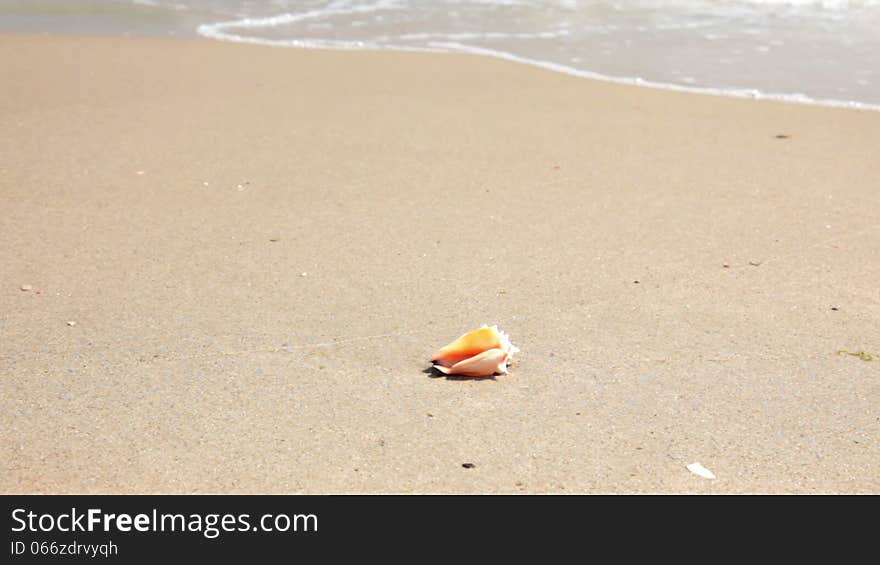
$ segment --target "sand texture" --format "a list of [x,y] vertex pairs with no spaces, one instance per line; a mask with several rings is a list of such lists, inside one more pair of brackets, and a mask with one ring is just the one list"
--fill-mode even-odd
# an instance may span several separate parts
[[[294,50],[190,40],[0,35],[0,235],[0,493],[880,493],[880,113],[675,93],[594,82],[507,62],[472,56]],[[508,375],[486,380],[440,378],[425,372],[433,350],[483,323],[498,323],[521,349]],[[717,478],[705,478],[686,468],[697,461]],[[838,353],[842,349],[876,354],[874,361]]]

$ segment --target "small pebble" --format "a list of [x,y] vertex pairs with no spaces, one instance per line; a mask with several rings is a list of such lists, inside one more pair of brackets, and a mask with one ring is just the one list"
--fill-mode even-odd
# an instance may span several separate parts
[[26,292],[32,290],[33,288],[33,286],[29,284],[22,284],[20,288],[21,290]]
[[299,275],[302,277],[306,277],[307,276],[307,272],[303,272]]
[[77,322],[75,321],[66,321],[67,325],[71,327],[76,326]]
[[470,469],[475,468],[475,464],[471,463],[463,463],[462,466],[463,468]]

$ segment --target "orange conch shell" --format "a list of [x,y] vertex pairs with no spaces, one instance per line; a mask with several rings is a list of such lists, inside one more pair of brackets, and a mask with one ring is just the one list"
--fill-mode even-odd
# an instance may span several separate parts
[[432,358],[435,368],[445,374],[478,377],[488,377],[496,373],[507,374],[507,366],[511,358],[519,349],[511,343],[506,333],[498,330],[497,326],[485,326],[465,334],[436,352]]

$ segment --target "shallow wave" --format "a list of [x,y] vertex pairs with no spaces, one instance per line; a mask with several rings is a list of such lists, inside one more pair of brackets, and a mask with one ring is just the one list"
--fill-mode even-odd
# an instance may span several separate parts
[[[523,63],[575,76],[632,85],[695,93],[873,110],[880,110],[880,105],[865,102],[812,96],[798,92],[773,92],[755,88],[726,88],[690,85],[593,71],[555,60],[514,53],[510,50],[496,47],[498,40],[516,41],[520,45],[531,40],[551,40],[568,36],[571,32],[565,19],[539,23],[545,28],[535,30],[532,21],[526,22],[532,27],[529,31],[515,30],[516,19],[508,22],[504,31],[469,30],[460,32],[458,27],[450,26],[439,31],[407,31],[395,33],[396,27],[388,23],[396,18],[406,24],[411,23],[413,17],[409,9],[414,3],[403,0],[380,0],[369,4],[337,0],[299,12],[290,12],[262,17],[248,17],[199,25],[197,31],[200,35],[218,40],[287,47],[359,50],[387,50],[470,53]],[[711,2],[716,9],[721,4],[741,9],[746,5],[772,5],[828,10],[839,10],[856,4],[862,6],[880,4],[880,0],[864,0],[857,2],[838,0],[738,0],[726,2]],[[460,5],[472,9],[479,0],[445,0],[431,4],[435,10],[440,3],[451,10]],[[711,22],[694,20],[680,22],[679,30],[703,26],[711,27]],[[510,9],[535,4],[526,0],[502,0]],[[636,0],[635,4],[667,6],[671,3],[655,0]],[[501,4],[496,0],[478,2],[489,10],[495,10]],[[691,10],[709,2],[704,0],[693,0],[686,2]],[[333,37],[314,37],[314,30],[331,30]],[[711,42],[725,34],[703,33],[701,38]],[[563,8],[580,5],[574,0],[554,3]],[[655,29],[665,30],[669,28],[668,21],[653,22]],[[595,34],[606,33],[613,25],[592,29]],[[771,47],[759,46],[755,50],[765,52]],[[617,9],[614,4],[605,2],[603,6]],[[363,22],[360,17],[372,17],[373,21]],[[635,32],[643,30],[637,25]],[[627,11],[633,8],[627,3]],[[496,43],[488,46],[480,43]]]

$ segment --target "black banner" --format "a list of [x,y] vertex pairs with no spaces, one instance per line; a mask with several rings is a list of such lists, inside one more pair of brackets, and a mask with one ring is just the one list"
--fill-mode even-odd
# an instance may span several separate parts
[[611,550],[619,557],[673,549],[689,550],[713,542],[724,544],[725,554],[758,545],[787,548],[787,555],[838,534],[846,537],[848,543],[834,551],[852,549],[872,538],[872,515],[876,515],[877,497],[615,496],[248,496],[217,495],[199,496],[9,496],[0,497],[3,514],[4,543],[2,563],[91,561],[108,560],[123,563],[189,558],[242,560],[261,555],[343,557],[355,549],[374,555],[406,554],[414,544],[430,555],[459,556],[467,562],[475,551],[487,551],[494,555],[516,555],[527,548],[557,552],[564,547],[585,554]]

